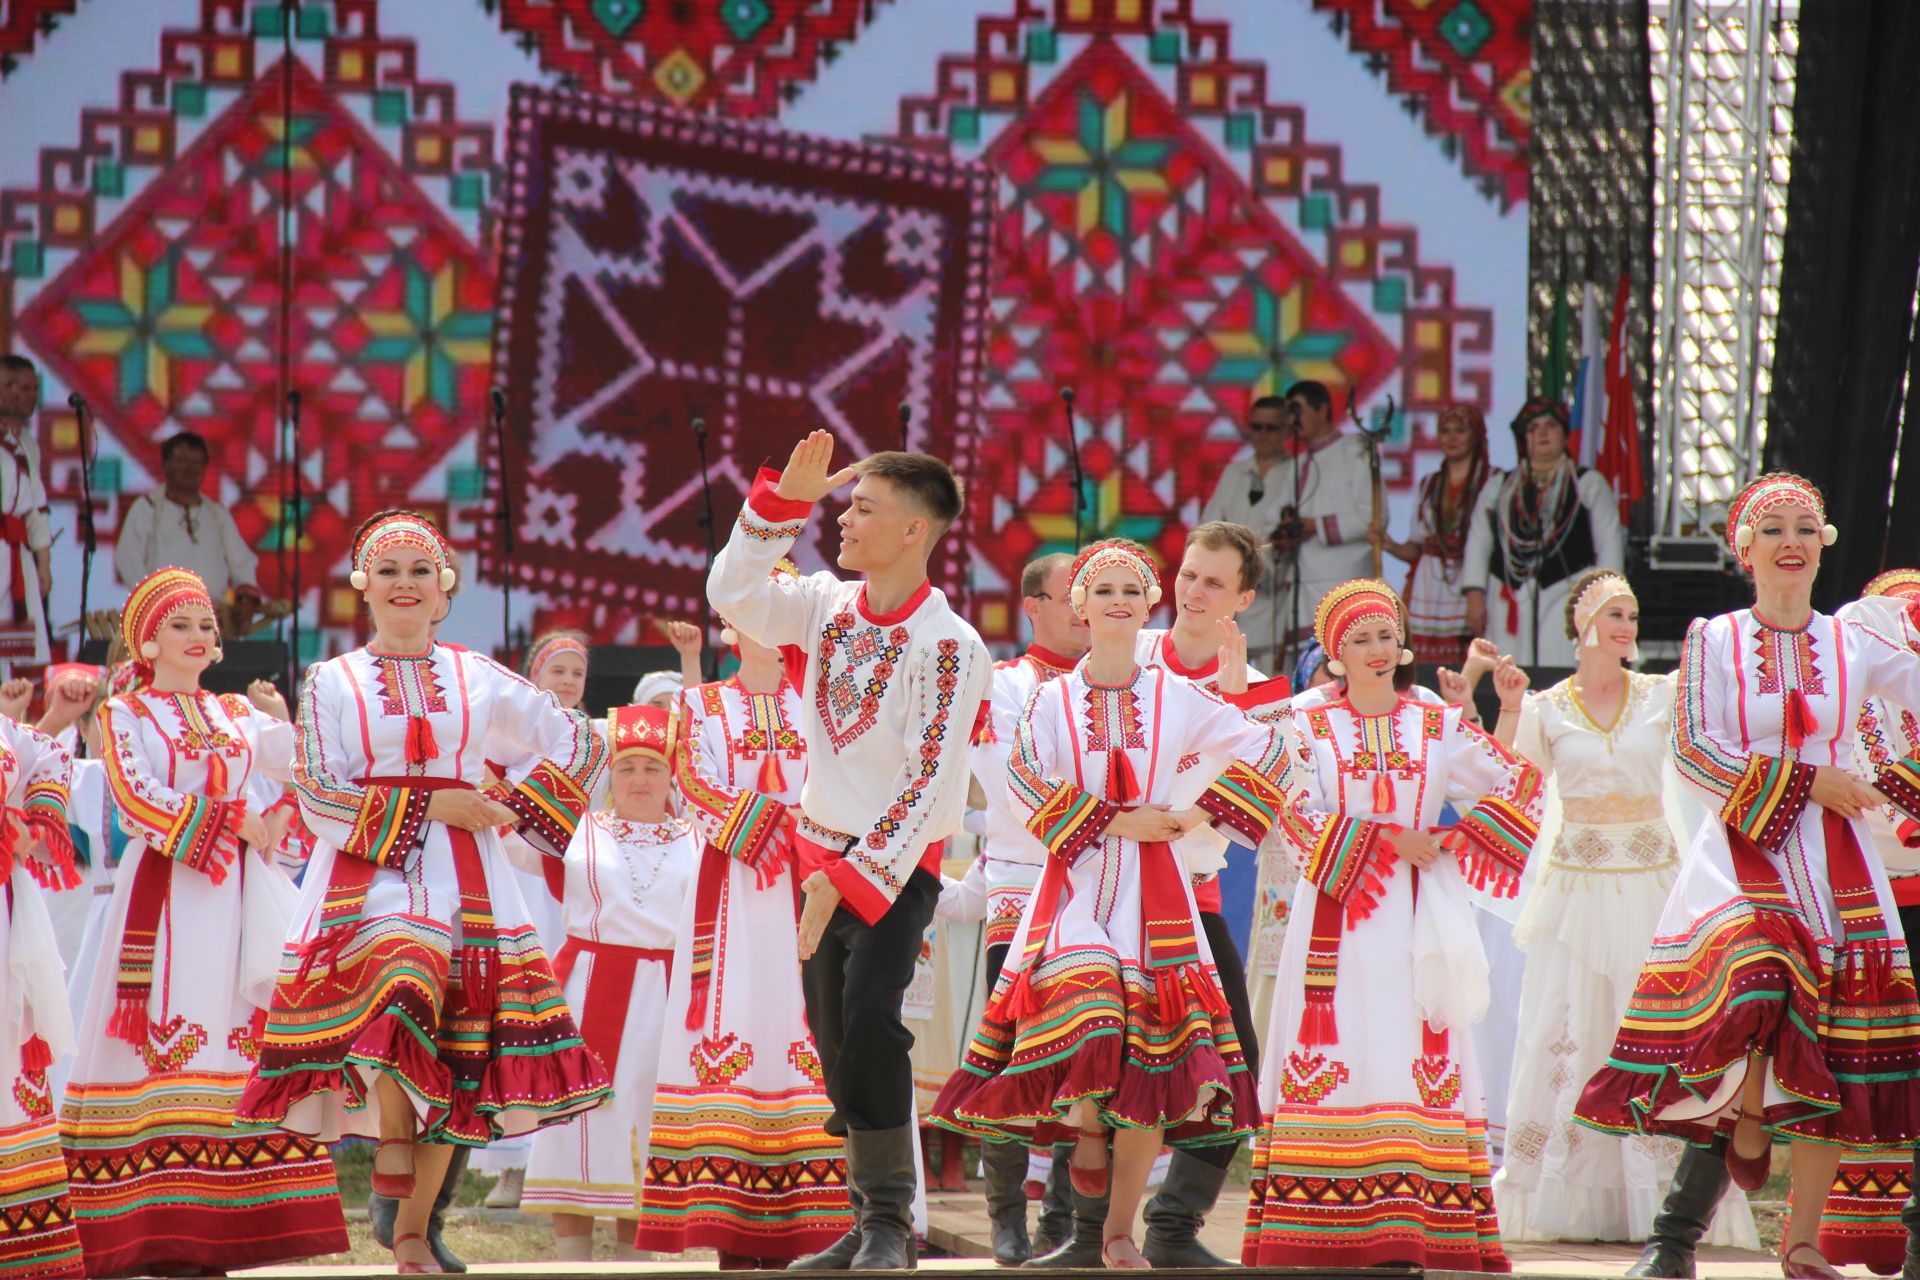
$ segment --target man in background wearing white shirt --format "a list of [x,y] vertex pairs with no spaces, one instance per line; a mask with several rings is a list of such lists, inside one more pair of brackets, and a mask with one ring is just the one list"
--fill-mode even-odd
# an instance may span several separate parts
[[261,597],[255,582],[257,557],[244,542],[227,508],[204,498],[201,491],[210,456],[206,440],[194,432],[180,432],[161,445],[164,490],[139,496],[130,503],[122,518],[114,559],[120,583],[130,588],[158,569],[171,566],[188,569],[201,577],[215,602],[248,598],[258,603]]

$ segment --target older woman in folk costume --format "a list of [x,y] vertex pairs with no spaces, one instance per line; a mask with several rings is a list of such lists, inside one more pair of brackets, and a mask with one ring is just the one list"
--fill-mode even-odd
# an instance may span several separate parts
[[[1679,1144],[1648,1136],[1610,1143],[1571,1123],[1580,1090],[1605,1059],[1679,865],[1663,797],[1673,712],[1674,678],[1636,673],[1639,604],[1627,579],[1610,570],[1592,570],[1575,580],[1564,624],[1579,646],[1580,664],[1574,675],[1525,701],[1513,747],[1540,767],[1559,793],[1564,820],[1514,932],[1527,955],[1509,1104],[1506,1158],[1494,1184],[1507,1239],[1640,1240],[1646,1237],[1681,1152]],[[1754,1248],[1758,1242],[1745,1200],[1737,1191],[1720,1202],[1712,1243]]]
[[[554,961],[586,1041],[614,1078],[611,1102],[572,1124],[542,1130],[535,1138],[521,1207],[552,1215],[556,1258],[572,1262],[591,1258],[594,1217],[631,1222],[638,1216],[641,1174],[633,1156],[648,1139],[667,1003],[674,934],[694,875],[699,845],[696,832],[669,810],[673,789],[671,762],[680,730],[676,712],[642,705],[616,708],[609,718],[611,809],[592,812],[579,824],[557,871],[565,879],[562,906],[567,938]],[[635,1256],[629,1239],[616,1239],[621,1257]]]
[[1442,465],[1419,484],[1409,542],[1396,542],[1381,528],[1369,530],[1369,539],[1410,566],[1405,599],[1409,616],[1409,645],[1420,664],[1456,667],[1464,665],[1473,631],[1469,630],[1462,578],[1468,532],[1483,488],[1501,477],[1490,468],[1485,417],[1477,407],[1455,404],[1440,410],[1434,428],[1442,456]]
[[75,1227],[48,1068],[73,1047],[73,1023],[65,989],[63,968],[42,891],[69,890],[80,883],[65,823],[71,758],[57,742],[11,721],[0,722],[0,856],[6,863],[5,905],[0,918],[0,1062],[8,1063],[12,1086],[0,1092],[0,1205],[5,1205],[10,1228],[0,1238],[0,1276],[30,1280],[84,1275],[81,1244]]
[[1853,732],[1863,698],[1879,696],[1895,707],[1920,706],[1920,656],[1868,627],[1818,614],[1809,603],[1823,547],[1836,539],[1817,490],[1797,476],[1775,474],[1748,485],[1729,506],[1728,539],[1756,585],[1754,607],[1692,624],[1677,677],[1673,749],[1682,778],[1705,794],[1718,812],[1702,825],[1666,906],[1609,1059],[1583,1091],[1576,1118],[1606,1132],[1675,1134],[1702,1143],[1730,1128],[1726,1164],[1735,1182],[1752,1191],[1768,1177],[1770,1134],[1793,1141],[1793,1206],[1782,1241],[1782,1270],[1789,1277],[1835,1276],[1813,1241],[1843,1147],[1903,1151],[1920,1133],[1920,1021],[1907,949],[1864,814],[1890,800],[1906,816],[1920,815],[1920,765],[1908,757],[1887,762],[1871,786],[1854,777]]
[[[1409,663],[1398,599],[1383,582],[1358,580],[1326,594],[1316,612],[1315,633],[1344,692],[1294,714],[1306,746],[1304,794],[1283,820],[1304,872],[1281,962],[1260,1094],[1267,1118],[1255,1146],[1251,1203],[1243,1259],[1248,1266],[1412,1266],[1473,1271],[1506,1271],[1492,1199],[1480,1076],[1471,1029],[1490,1001],[1488,968],[1467,890],[1470,881],[1503,896],[1514,893],[1537,826],[1539,771],[1464,720],[1460,707],[1425,702],[1395,688],[1396,668]],[[1465,811],[1457,826],[1441,833],[1434,825],[1449,800]]]
[[1469,633],[1490,637],[1501,653],[1512,655],[1524,666],[1572,666],[1577,658],[1572,643],[1562,637],[1562,622],[1573,579],[1588,568],[1623,569],[1625,552],[1617,499],[1608,480],[1596,471],[1581,468],[1568,453],[1569,417],[1564,403],[1538,397],[1525,403],[1512,424],[1520,461],[1500,482],[1483,485],[1468,528],[1459,580]]
[[111,698],[99,712],[102,752],[115,819],[130,840],[107,910],[62,1107],[62,1142],[73,1177],[73,1204],[90,1275],[125,1275],[263,1265],[343,1250],[347,1238],[332,1163],[326,1148],[304,1137],[237,1129],[235,1108],[257,1053],[260,1013],[271,991],[294,891],[273,862],[268,828],[247,793],[256,776],[290,777],[292,726],[199,688],[200,675],[219,657],[218,623],[202,581],[187,570],[163,569],[136,585],[123,610],[122,629],[133,652],[138,687]]
[[[721,639],[736,648],[742,665],[732,679],[687,689],[673,768],[687,814],[702,841],[696,884],[678,919],[638,1236],[641,1248],[672,1252],[714,1247],[722,1269],[772,1268],[824,1248],[852,1226],[841,1143],[824,1131],[831,1113],[814,1040],[807,1026],[797,954],[793,829],[807,765],[797,675],[804,655],[763,646],[729,626]],[[784,559],[775,574],[798,576]]]
[[[330,1140],[351,1133],[377,1137],[373,1189],[400,1199],[394,1252],[403,1272],[436,1268],[422,1234],[453,1144],[479,1145],[564,1119],[604,1102],[610,1085],[604,1068],[580,1039],[502,853],[497,828],[511,825],[535,847],[557,856],[565,849],[604,761],[605,747],[584,723],[512,672],[479,655],[433,643],[431,629],[455,580],[444,539],[429,521],[410,512],[384,512],[370,519],[354,538],[352,579],[373,616],[370,645],[311,668],[303,689],[294,770],[304,818],[318,839],[274,992],[259,1060],[239,1106],[240,1118]],[[512,744],[504,785],[495,796],[480,792],[486,744]]]
[[[1030,813],[1028,828],[1049,848],[1050,860],[1021,925],[1018,943],[963,1063],[941,1095],[934,1120],[947,1128],[995,1141],[1049,1141],[1056,1132],[1077,1133],[1070,1177],[1081,1196],[1110,1195],[1101,1256],[1108,1267],[1147,1267],[1131,1237],[1150,1166],[1163,1141],[1178,1147],[1236,1142],[1254,1122],[1251,1085],[1197,915],[1189,879],[1169,842],[1203,823],[1219,822],[1255,846],[1285,802],[1291,755],[1286,727],[1261,723],[1188,681],[1134,660],[1135,637],[1159,593],[1156,571],[1137,544],[1109,540],[1083,550],[1072,575],[1072,599],[1089,622],[1093,650],[1073,672],[1036,688],[1020,725],[1007,783]],[[1285,691],[1269,684],[1233,700],[1250,708]],[[1237,642],[1230,666],[1244,664],[1244,641]]]

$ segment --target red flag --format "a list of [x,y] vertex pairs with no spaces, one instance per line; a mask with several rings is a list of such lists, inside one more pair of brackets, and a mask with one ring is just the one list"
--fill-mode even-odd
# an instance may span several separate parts
[[1604,380],[1606,408],[1600,445],[1593,468],[1611,481],[1619,501],[1621,520],[1626,521],[1630,504],[1646,494],[1634,389],[1629,369],[1624,329],[1631,291],[1630,278],[1624,271],[1619,277],[1609,329]]

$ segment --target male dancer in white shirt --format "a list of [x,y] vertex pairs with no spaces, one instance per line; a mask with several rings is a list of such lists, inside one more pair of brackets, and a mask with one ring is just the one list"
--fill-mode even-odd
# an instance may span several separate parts
[[[984,643],[926,579],[931,552],[964,508],[961,485],[946,464],[923,454],[884,452],[834,472],[832,435],[817,430],[796,446],[783,472],[762,470],[709,577],[708,600],[736,629],[769,646],[798,645],[807,658],[801,694],[808,767],[797,834],[805,898],[799,928],[805,999],[835,1115],[828,1128],[846,1133],[849,1189],[857,1212],[855,1227],[825,1252],[793,1262],[792,1270],[905,1269],[916,1265],[910,1208],[916,1182],[910,1034],[902,1019],[902,1001],[939,892],[940,842],[960,828],[967,794],[968,750],[993,667]],[[787,554],[816,502],[853,480],[850,508],[840,516],[839,567],[862,576],[849,581],[825,571],[799,578],[769,576],[775,561]]]

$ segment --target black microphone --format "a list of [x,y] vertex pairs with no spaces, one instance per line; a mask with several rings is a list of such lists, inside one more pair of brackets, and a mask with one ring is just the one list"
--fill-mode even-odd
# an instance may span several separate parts
[[506,415],[506,399],[503,389],[494,386],[490,391],[493,412],[496,420],[504,419]]
[[78,391],[69,394],[67,402],[76,415],[84,415],[88,410],[88,405],[85,399]]
[[704,438],[707,429],[705,424],[704,417],[697,415],[691,419],[691,427],[696,435]]
[[1073,386],[1062,386],[1059,392],[1060,397],[1070,408],[1074,405],[1075,399],[1075,392]]
[[908,448],[908,436],[912,413],[910,405],[903,401],[898,405],[898,415],[899,419],[901,451],[906,452]]

